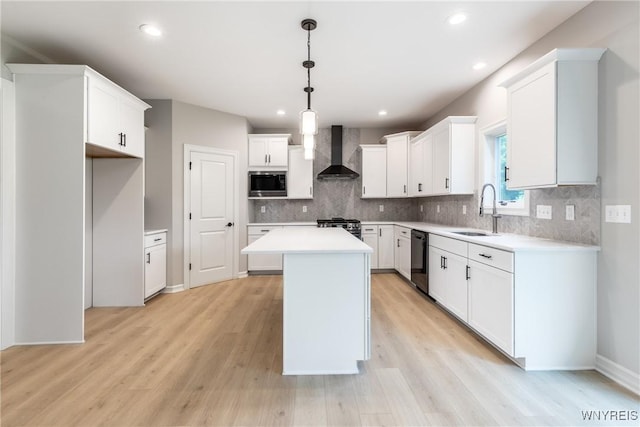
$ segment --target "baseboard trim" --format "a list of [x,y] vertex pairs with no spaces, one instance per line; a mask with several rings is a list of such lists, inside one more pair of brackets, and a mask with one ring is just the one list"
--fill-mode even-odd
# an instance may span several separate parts
[[640,395],[640,374],[634,372],[620,365],[601,355],[596,355],[596,370],[605,376],[638,395]]
[[185,290],[184,284],[178,284],[174,285],[168,286],[162,291],[162,293],[169,294],[181,292]]
[[71,340],[73,341],[53,341],[31,342],[17,342],[13,345],[18,346],[22,346],[43,345],[57,345],[78,344],[84,344],[86,340],[81,340],[75,341]]
[[248,276],[248,272],[246,271],[242,271],[244,272],[239,272],[237,278],[240,279],[247,278]]

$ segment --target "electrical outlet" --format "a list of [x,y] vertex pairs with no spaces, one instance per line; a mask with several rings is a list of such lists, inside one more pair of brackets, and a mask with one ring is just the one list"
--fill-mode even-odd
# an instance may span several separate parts
[[307,213],[307,206],[305,205],[303,205],[302,210],[303,213]]
[[569,221],[574,221],[575,219],[575,205],[566,205],[566,212],[565,219]]
[[440,213],[440,205],[437,205],[437,213]]
[[536,217],[540,219],[552,219],[552,206],[548,205],[537,205],[536,208]]
[[382,205],[379,205],[379,212],[384,212],[384,205],[380,204]]
[[260,211],[261,213],[265,213],[266,212],[266,208],[265,206],[261,206]]
[[467,213],[467,206],[465,205],[462,206],[462,211],[463,215],[466,215]]
[[605,205],[605,222],[614,223],[631,223],[631,205]]

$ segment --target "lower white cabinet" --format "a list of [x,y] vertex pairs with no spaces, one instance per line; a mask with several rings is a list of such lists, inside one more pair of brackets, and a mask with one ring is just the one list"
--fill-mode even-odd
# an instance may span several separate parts
[[394,229],[394,225],[363,225],[361,229],[362,235],[362,240],[374,250],[371,256],[371,269],[395,269],[394,247],[395,249]]
[[167,258],[166,251],[166,232],[162,232],[145,234],[145,259],[144,280],[144,297],[145,299],[157,293],[166,287],[166,262]]
[[[282,254],[248,254],[248,271],[280,271],[283,269],[282,258]],[[272,230],[283,228],[280,226],[248,226],[248,244],[252,243]]]
[[371,259],[370,263],[371,269],[378,269],[379,247],[378,225],[367,225],[361,227],[361,231],[362,237],[363,242],[369,246],[373,249],[373,253],[371,255]]
[[514,293],[513,284],[513,274],[509,272],[469,259],[468,306],[468,321],[469,325],[509,355],[513,356],[514,325],[513,304]]
[[395,244],[394,251],[395,258],[394,267],[400,274],[408,280],[411,280],[411,230],[405,227],[395,226],[394,229]]
[[430,296],[440,303],[463,321],[467,321],[468,302],[467,291],[467,280],[468,276],[466,252],[467,248],[465,243],[454,249],[457,253],[450,252],[437,247],[439,236],[431,236],[429,240],[433,240],[430,245],[429,250],[429,272],[430,276],[429,291]]

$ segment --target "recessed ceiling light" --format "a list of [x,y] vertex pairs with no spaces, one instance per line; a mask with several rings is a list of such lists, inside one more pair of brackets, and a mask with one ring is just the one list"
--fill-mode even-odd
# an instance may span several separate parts
[[280,109],[278,110],[277,110],[276,114],[279,116],[284,116],[286,114],[285,110]]
[[385,110],[380,110],[378,113],[379,116],[385,116],[387,115],[387,111]]
[[144,24],[139,27],[140,30],[149,35],[156,37],[158,37],[162,35],[162,31],[157,27],[153,25],[149,24]]
[[462,13],[456,13],[447,18],[448,23],[451,25],[457,25],[463,22],[467,19],[466,15]]
[[479,62],[475,64],[474,64],[472,68],[475,70],[479,70],[485,68],[487,64],[484,62]]

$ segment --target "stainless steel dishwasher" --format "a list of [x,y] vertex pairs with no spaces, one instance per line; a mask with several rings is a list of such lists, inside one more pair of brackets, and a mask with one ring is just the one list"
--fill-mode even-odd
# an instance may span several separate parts
[[416,230],[411,230],[411,282],[422,292],[426,295],[428,295],[428,262],[427,258],[428,240],[428,233]]

